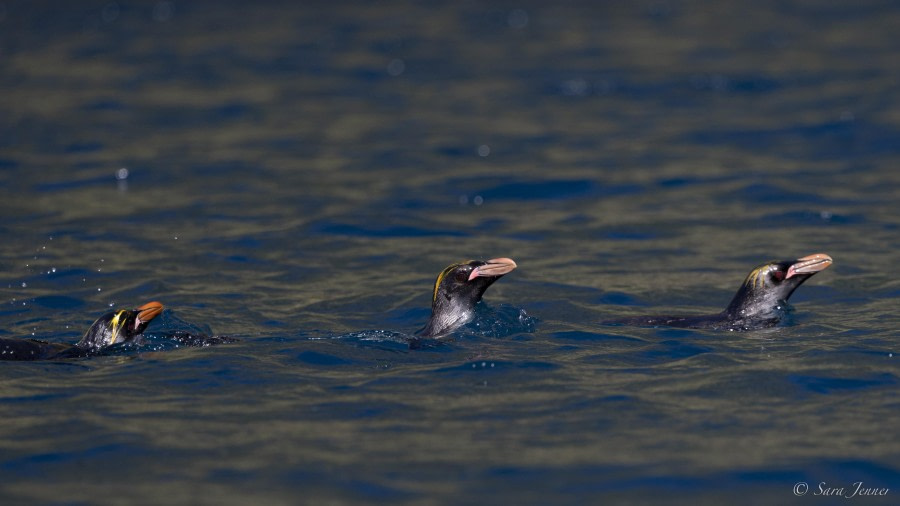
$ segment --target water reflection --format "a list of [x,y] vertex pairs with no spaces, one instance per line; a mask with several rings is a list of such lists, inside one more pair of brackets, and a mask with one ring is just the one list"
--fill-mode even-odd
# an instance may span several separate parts
[[[7,477],[0,492],[10,502],[97,501],[97,497],[158,498],[162,482],[169,502],[295,502],[299,490],[308,501],[605,502],[784,502],[795,482],[859,480],[889,488],[898,478],[887,420],[894,419],[896,302],[897,190],[895,11],[889,4],[691,3],[519,5],[369,3],[302,6],[120,1],[87,6],[72,4],[0,4],[3,107],[0,123],[1,336],[72,342],[109,303],[160,298],[184,322],[242,340],[226,347],[150,350],[65,363],[7,364],[0,389]],[[602,320],[646,312],[715,312],[733,294],[734,275],[763,259],[826,250],[840,262],[795,294],[792,325],[740,335],[690,330],[601,326]],[[523,268],[491,289],[487,312],[444,345],[410,349],[406,338],[426,321],[434,272],[450,261],[508,251]]]

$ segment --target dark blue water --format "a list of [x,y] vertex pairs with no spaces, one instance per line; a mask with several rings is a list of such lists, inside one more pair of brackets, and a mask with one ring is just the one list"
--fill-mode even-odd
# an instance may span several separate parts
[[[0,2],[0,335],[72,343],[106,310],[160,299],[168,309],[148,327],[145,343],[83,360],[4,363],[0,369],[0,496],[5,504],[277,504],[370,503],[895,504],[900,488],[898,325],[900,222],[900,43],[896,37],[900,8],[894,2],[661,2],[547,5],[543,3],[269,3],[149,2]],[[722,310],[752,266],[823,251],[836,262],[796,291],[786,325],[744,333],[600,325],[606,319],[649,313],[707,313]],[[445,342],[410,348],[405,340],[428,319],[432,282],[443,267],[464,258],[513,257],[520,267],[490,287],[474,321]],[[177,347],[163,337],[174,329],[239,337],[240,343],[202,348]],[[851,498],[858,483],[888,495]]]

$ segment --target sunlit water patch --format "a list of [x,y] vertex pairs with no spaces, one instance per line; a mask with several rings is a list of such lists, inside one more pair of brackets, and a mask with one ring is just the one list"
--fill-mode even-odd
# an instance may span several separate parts
[[[0,383],[2,503],[163,502],[170,504],[421,503],[624,503],[771,504],[830,501],[815,494],[820,483],[847,488],[858,482],[891,490],[865,502],[894,505],[900,479],[892,421],[897,419],[898,237],[897,7],[889,2],[787,4],[770,2],[595,4],[488,6],[458,3],[287,5],[117,1],[98,4],[22,3],[0,5],[0,81],[5,92],[0,123],[0,336],[73,344],[108,309],[159,300],[168,308],[147,329],[143,341],[74,360],[3,363]],[[836,262],[796,291],[788,321],[771,329],[735,332],[604,325],[602,321],[642,314],[706,314],[721,311],[754,264],[824,251]],[[520,267],[489,288],[474,320],[440,340],[415,337],[428,318],[434,276],[451,261],[502,256],[514,258]],[[236,338],[213,346],[185,346],[183,335]]]

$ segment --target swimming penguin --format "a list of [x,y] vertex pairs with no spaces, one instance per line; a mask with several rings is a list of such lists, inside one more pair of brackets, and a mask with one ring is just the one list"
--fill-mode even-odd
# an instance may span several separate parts
[[420,337],[431,338],[442,337],[472,320],[476,303],[480,301],[487,288],[501,277],[515,269],[518,265],[510,258],[497,258],[486,261],[474,260],[453,264],[445,268],[438,276],[434,284],[431,315],[427,324],[419,333]]
[[794,291],[804,282],[815,274],[829,267],[833,261],[831,257],[823,253],[818,253],[794,260],[770,262],[759,266],[751,271],[725,310],[718,314],[698,316],[640,316],[607,321],[603,323],[610,324],[645,326],[664,326],[719,330],[749,330],[770,327],[778,324],[784,315],[784,306]]
[[24,361],[82,357],[89,355],[114,344],[128,342],[143,333],[150,321],[162,312],[164,306],[160,303],[155,301],[147,303],[132,310],[118,310],[103,315],[94,322],[78,343],[74,345],[62,343],[50,343],[34,339],[22,339],[0,338],[0,360],[15,360]]

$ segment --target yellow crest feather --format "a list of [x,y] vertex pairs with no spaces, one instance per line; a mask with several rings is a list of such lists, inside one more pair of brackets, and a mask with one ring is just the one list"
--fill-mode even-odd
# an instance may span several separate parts
[[765,275],[770,269],[772,264],[766,264],[761,266],[754,269],[747,277],[745,281],[745,285],[751,286],[755,288],[763,288],[766,282]]
[[112,331],[112,336],[109,343],[111,345],[115,343],[118,334],[121,328],[124,324],[124,321],[121,321],[123,314],[126,313],[126,310],[119,310],[115,315],[110,322]]

